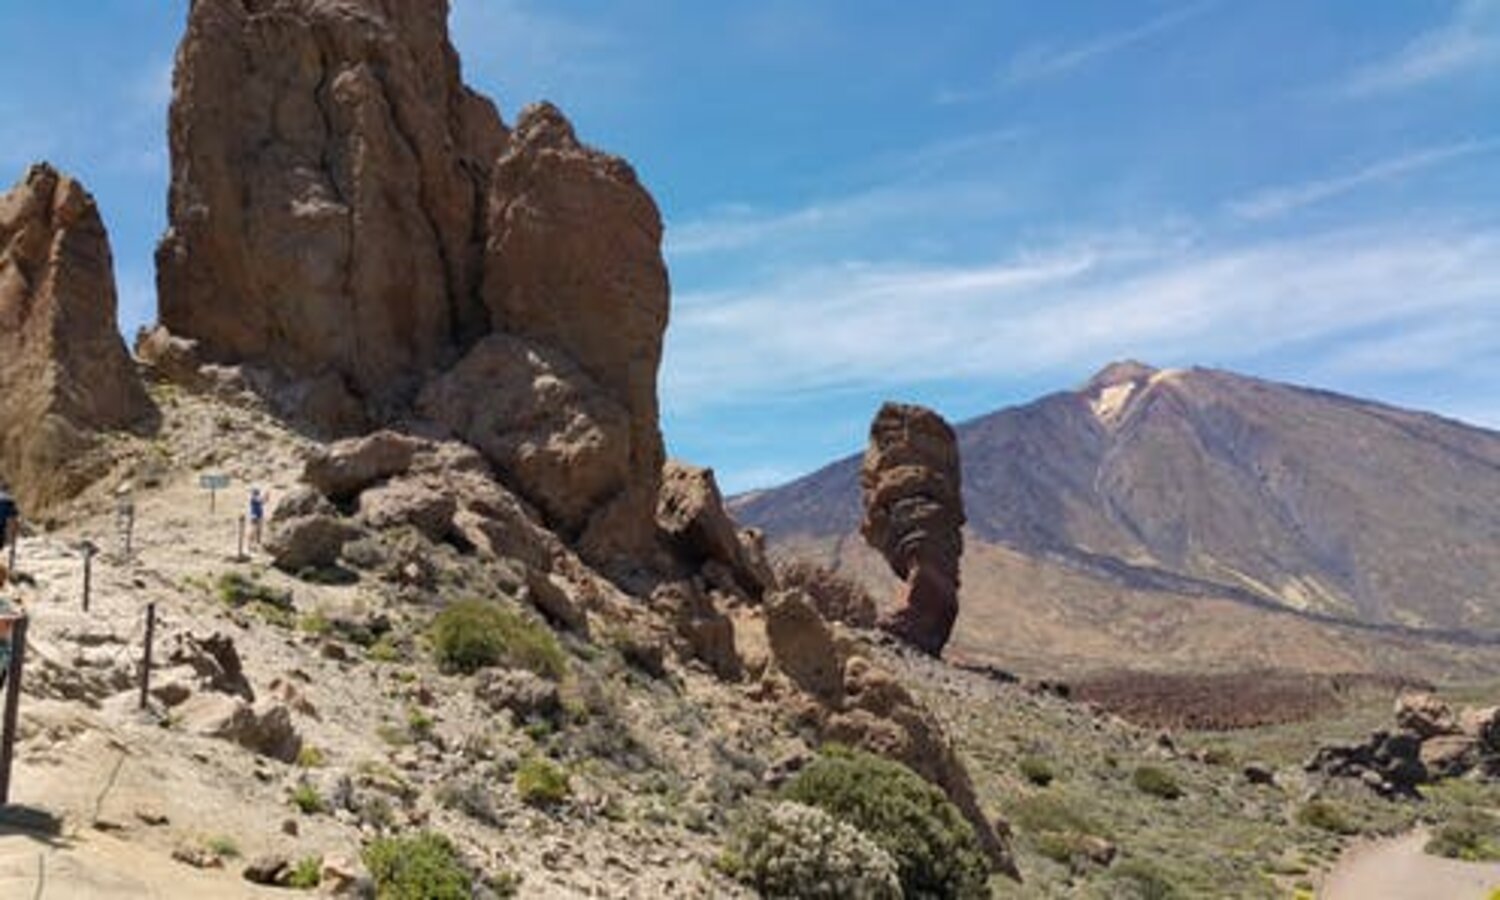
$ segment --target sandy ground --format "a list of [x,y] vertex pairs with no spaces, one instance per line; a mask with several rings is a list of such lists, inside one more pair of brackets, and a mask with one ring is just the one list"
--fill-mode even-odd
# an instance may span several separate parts
[[1426,855],[1422,849],[1428,838],[1427,831],[1417,831],[1399,837],[1362,844],[1349,851],[1329,874],[1318,896],[1326,900],[1472,900],[1486,900],[1500,885],[1500,863],[1468,863]]

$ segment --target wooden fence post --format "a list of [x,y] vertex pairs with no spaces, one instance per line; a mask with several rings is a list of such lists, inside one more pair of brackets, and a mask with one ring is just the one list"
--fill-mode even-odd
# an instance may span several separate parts
[[7,679],[5,687],[5,702],[3,730],[0,734],[0,806],[8,805],[9,801],[11,774],[17,730],[21,685],[26,645],[28,618],[23,614],[13,623],[11,637],[11,654],[8,665]]
[[94,545],[89,541],[85,541],[82,548],[84,569],[83,574],[83,587],[82,608],[84,612],[88,612],[90,608],[92,559],[95,551]]
[[145,641],[140,684],[140,708],[145,709],[148,705],[148,697],[152,664],[152,656],[155,626],[156,622],[156,604],[152,602],[146,606],[146,618]]

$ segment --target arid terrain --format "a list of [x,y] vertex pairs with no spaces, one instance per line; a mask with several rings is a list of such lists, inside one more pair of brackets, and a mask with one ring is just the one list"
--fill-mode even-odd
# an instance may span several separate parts
[[318,894],[391,900],[491,898],[1277,898],[1409,896],[1397,883],[1480,897],[1500,886],[1500,435],[1433,416],[1212,370],[1113,364],[1080,388],[952,427],[936,409],[892,401],[874,408],[866,450],[789,485],[725,500],[713,470],[667,456],[657,384],[672,305],[660,209],[632,163],[589,144],[559,107],[537,102],[509,118],[465,81],[444,1],[195,0],[171,73],[168,216],[155,257],[157,320],[125,344],[107,216],[80,174],[36,162],[0,198],[0,478],[20,509],[2,596],[25,614],[8,804],[0,809],[0,898],[221,900]]

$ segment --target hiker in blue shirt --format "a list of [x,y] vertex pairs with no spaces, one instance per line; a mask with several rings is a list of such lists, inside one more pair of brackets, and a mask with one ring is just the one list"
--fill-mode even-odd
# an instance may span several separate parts
[[261,546],[266,503],[269,497],[269,492],[262,493],[259,488],[252,488],[249,497],[249,519],[251,527],[251,545],[257,547]]

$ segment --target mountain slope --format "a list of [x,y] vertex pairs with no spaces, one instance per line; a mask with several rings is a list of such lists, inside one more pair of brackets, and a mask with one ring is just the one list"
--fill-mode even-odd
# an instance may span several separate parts
[[[1160,371],[1137,363],[1115,363],[1080,388],[975,419],[958,426],[969,529],[962,599],[971,628],[960,622],[960,645],[975,649],[971,626],[1009,603],[1075,617],[1092,602],[1189,596],[1227,601],[1253,609],[1298,611],[1305,619],[1467,637],[1500,631],[1500,434],[1432,416],[1323,392],[1206,369]],[[735,512],[745,523],[762,527],[781,547],[795,547],[879,582],[878,566],[858,560],[859,460],[852,456],[785,486],[736,499]]]

